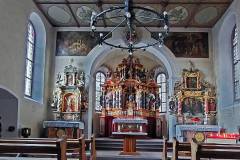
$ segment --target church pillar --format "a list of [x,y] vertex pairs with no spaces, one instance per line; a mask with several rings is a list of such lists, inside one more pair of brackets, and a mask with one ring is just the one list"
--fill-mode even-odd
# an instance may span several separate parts
[[176,115],[169,115],[168,118],[168,125],[169,129],[168,127],[169,131],[169,140],[172,141],[172,138],[176,136],[176,129],[177,119]]
[[93,76],[89,77],[89,89],[88,106],[89,104],[88,109],[88,126],[87,124],[88,130],[88,139],[90,139],[93,131],[92,130],[93,120],[92,122],[93,112],[95,108],[95,106],[94,108],[95,103],[93,103],[93,97],[95,96],[92,96],[96,94],[92,92],[94,92],[94,79],[91,77]]

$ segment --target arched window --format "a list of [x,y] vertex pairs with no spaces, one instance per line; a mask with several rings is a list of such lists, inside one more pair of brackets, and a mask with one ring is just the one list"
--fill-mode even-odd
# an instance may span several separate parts
[[96,75],[96,98],[95,109],[97,112],[101,111],[102,107],[101,101],[103,100],[101,100],[102,96],[102,89],[101,85],[103,85],[105,83],[106,77],[104,73],[102,72],[97,72]]
[[234,99],[236,100],[240,99],[240,64],[239,60],[240,62],[240,57],[238,49],[238,30],[236,25],[235,24],[232,34],[232,47],[233,63],[233,73],[234,89]]
[[161,101],[161,103],[159,109],[160,112],[166,112],[167,110],[167,83],[166,74],[162,73],[161,73],[157,75],[157,80],[156,80],[158,85],[160,86],[159,91],[159,97]]
[[29,98],[40,103],[43,103],[44,91],[44,81],[45,59],[46,37],[46,32],[45,27],[39,15],[33,12],[34,13],[31,13],[27,27],[26,44],[26,53],[25,64],[26,62],[25,69],[25,84],[24,93],[25,97]]
[[31,21],[28,23],[27,36],[27,43],[26,64],[25,81],[25,96],[30,97],[32,97],[32,91],[33,73],[34,62],[35,44],[35,37],[36,35],[34,27]]

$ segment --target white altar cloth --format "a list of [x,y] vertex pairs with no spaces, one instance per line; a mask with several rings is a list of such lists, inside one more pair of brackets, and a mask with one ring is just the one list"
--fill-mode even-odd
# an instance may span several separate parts
[[115,118],[114,120],[113,118],[113,123],[125,123],[140,124],[147,124],[148,123],[146,119],[134,118]]

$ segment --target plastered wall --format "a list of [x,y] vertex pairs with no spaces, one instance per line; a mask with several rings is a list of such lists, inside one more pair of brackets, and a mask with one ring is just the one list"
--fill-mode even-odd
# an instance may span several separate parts
[[[47,102],[49,95],[50,87],[50,83],[49,79],[52,77],[51,70],[53,51],[54,35],[55,34],[54,30],[37,8],[32,0],[1,0],[0,3],[0,64],[0,86],[14,93],[18,99],[18,128],[25,127],[30,127],[32,130],[32,137],[38,137],[42,132],[42,121],[48,118],[47,111]],[[32,12],[35,12],[41,17],[46,29],[46,48],[45,63],[44,96],[44,100],[42,104],[24,98],[24,81],[25,65],[26,43],[26,37],[28,18]]]

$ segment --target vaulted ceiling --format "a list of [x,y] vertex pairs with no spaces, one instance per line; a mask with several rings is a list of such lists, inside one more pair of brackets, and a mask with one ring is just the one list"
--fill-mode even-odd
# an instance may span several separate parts
[[[133,0],[133,5],[138,6],[144,7],[160,12],[166,10],[170,17],[170,27],[190,27],[207,28],[211,28],[219,19],[230,5],[233,0]],[[89,25],[91,15],[93,10],[98,13],[112,6],[120,6],[124,4],[124,0],[33,0],[52,25],[55,27],[88,27]],[[109,26],[116,26],[117,22],[113,20],[107,20],[97,24],[102,27]],[[159,25],[151,22],[148,22],[143,25],[155,27]]]

